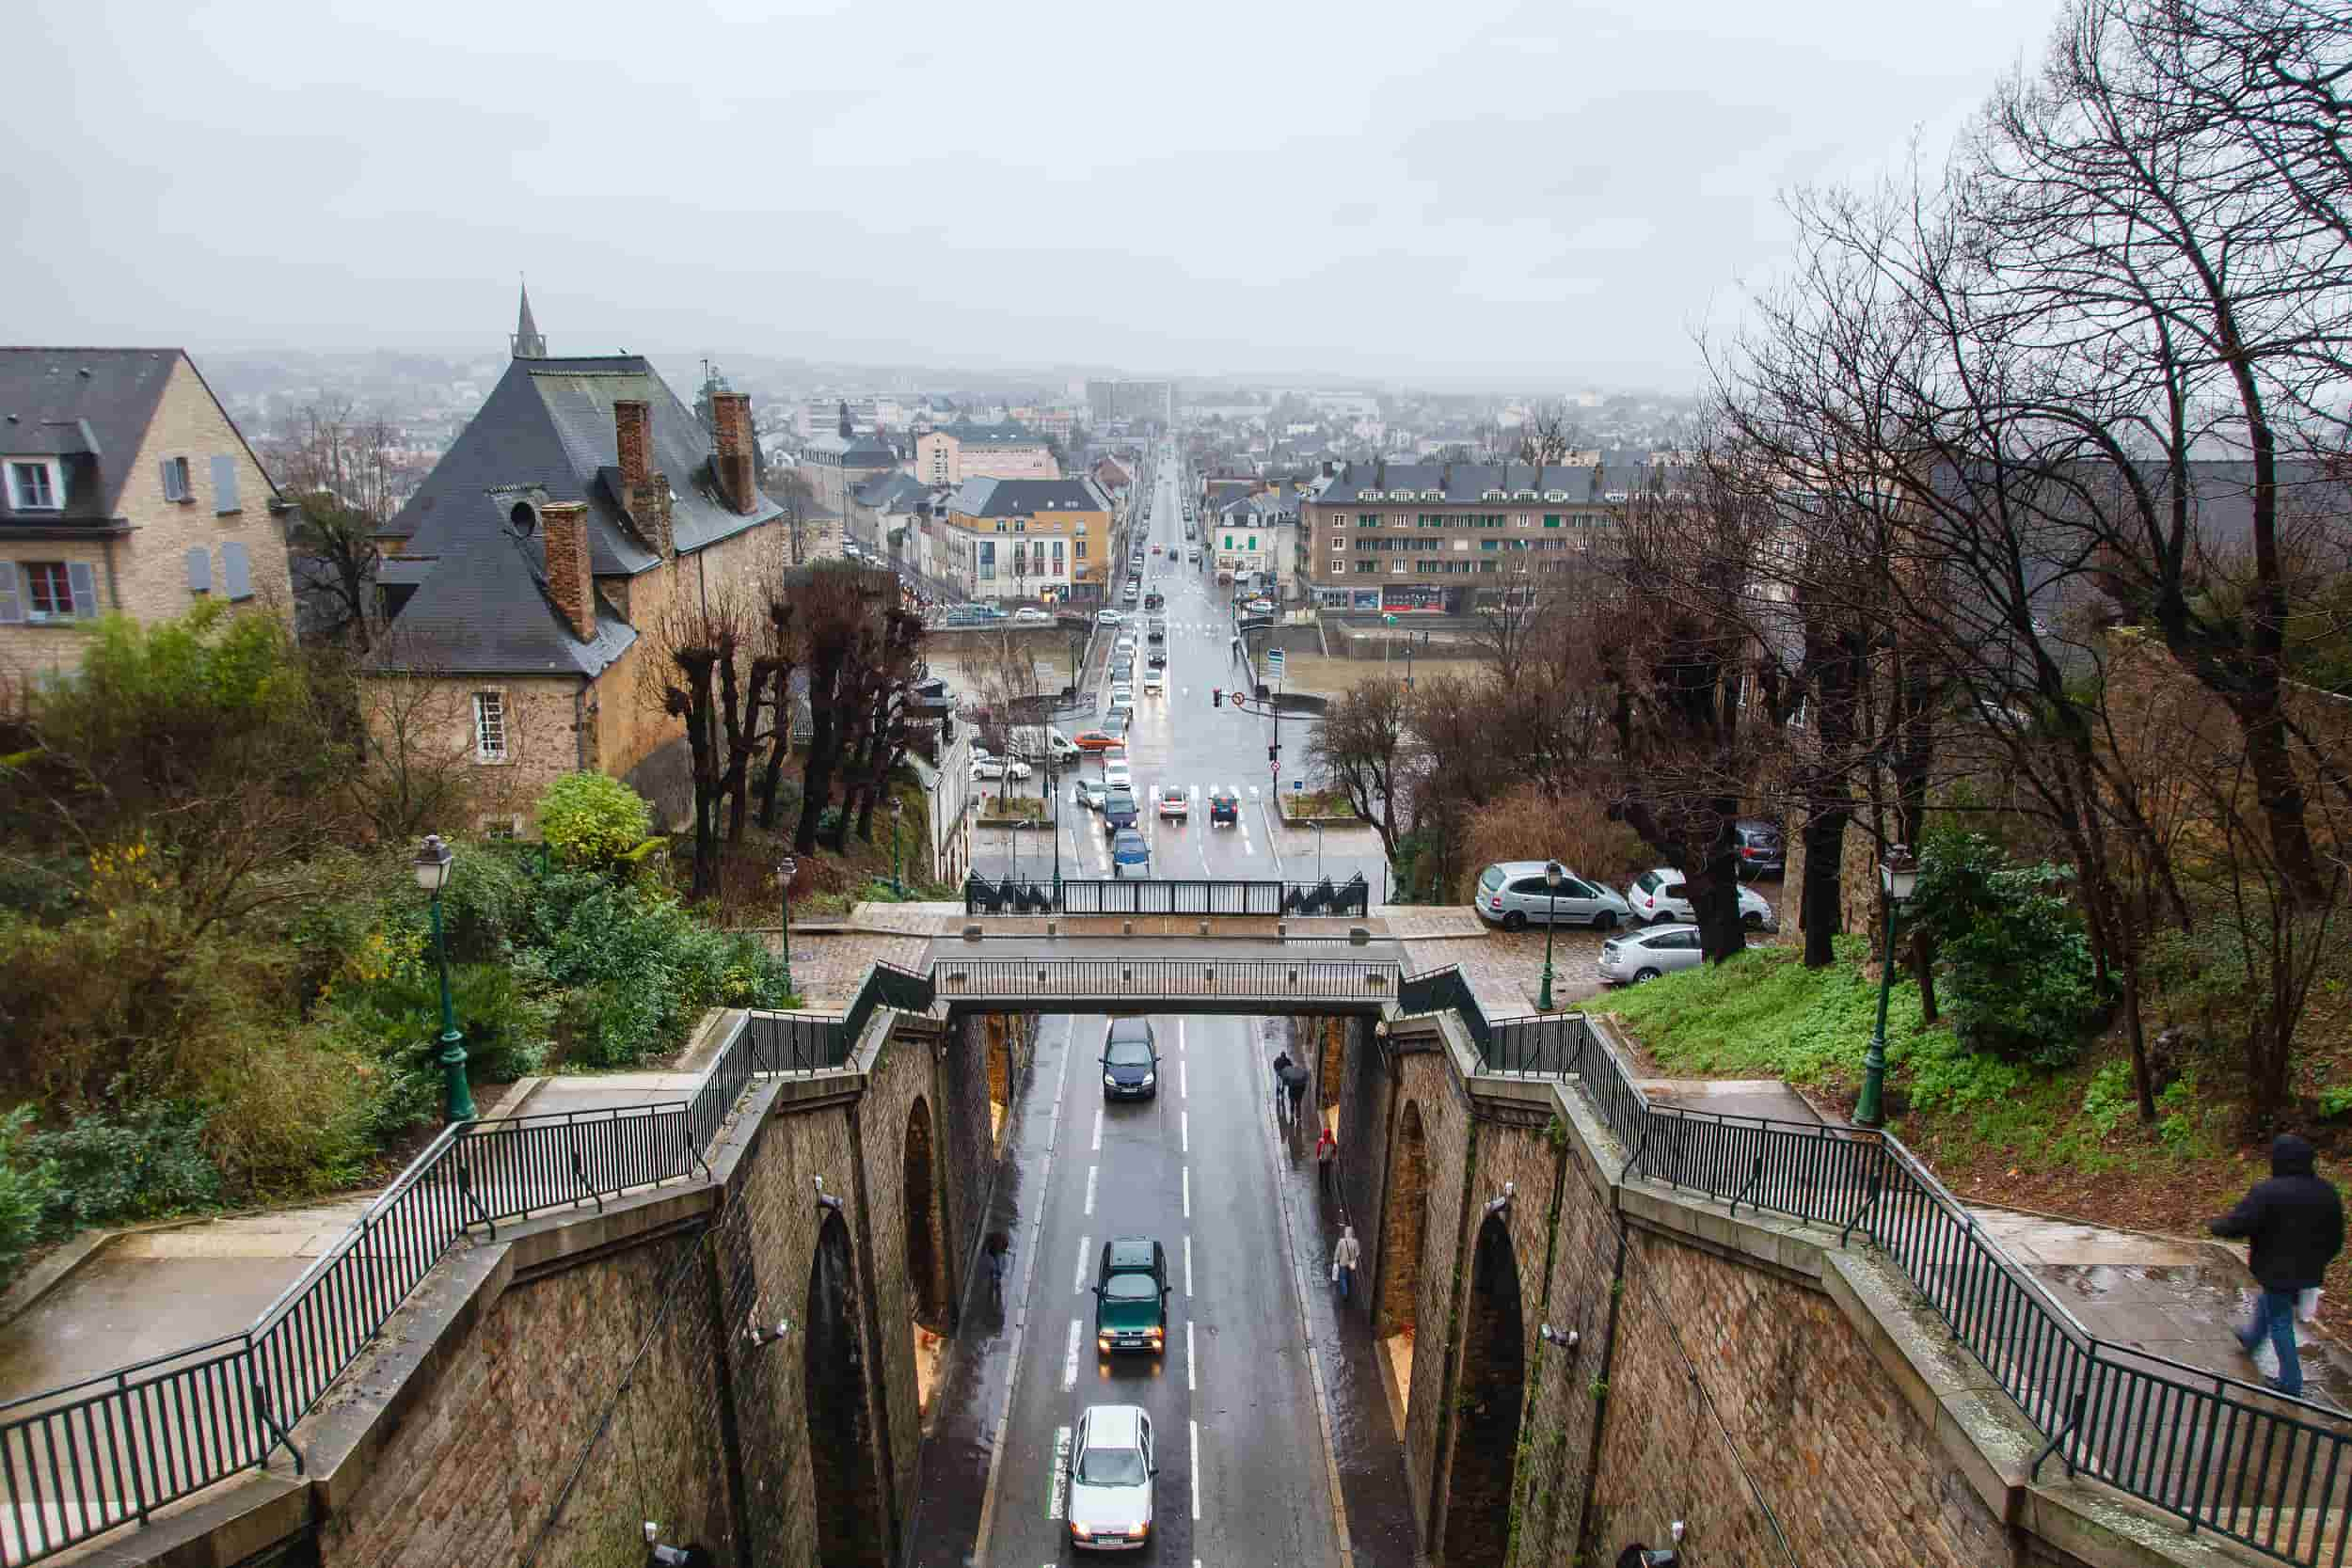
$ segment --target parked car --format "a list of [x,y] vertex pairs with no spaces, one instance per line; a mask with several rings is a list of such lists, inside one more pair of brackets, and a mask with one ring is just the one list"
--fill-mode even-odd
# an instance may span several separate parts
[[1139,587],[1135,581],[1129,581],[1122,591],[1122,598],[1131,602],[1136,600],[1139,594]]
[[974,780],[991,781],[1009,777],[1014,780],[1025,780],[1031,776],[1032,770],[1028,764],[1016,758],[1001,758],[989,754],[975,752],[971,764],[971,775]]
[[1109,689],[1109,703],[1114,707],[1123,705],[1132,707],[1136,689],[1130,680],[1114,680]]
[[1089,729],[1078,733],[1073,739],[1073,746],[1083,752],[1100,752],[1120,744],[1120,737],[1103,729]]
[[1106,706],[1106,715],[1115,716],[1121,714],[1132,715],[1134,707],[1133,696],[1114,693]]
[[1167,677],[1160,664],[1164,663],[1165,656],[1154,652],[1154,666],[1146,673],[1141,684],[1141,692],[1148,697],[1164,697],[1167,689]]
[[1104,830],[1115,836],[1120,830],[1133,830],[1139,819],[1138,806],[1132,788],[1124,782],[1105,782],[1105,797],[1102,809]]
[[1115,609],[1105,609],[1098,612],[1096,618],[1098,625],[1115,626],[1122,625],[1125,619],[1124,613]]
[[1781,877],[1785,869],[1785,850],[1781,831],[1772,823],[1753,819],[1741,819],[1735,823],[1735,837],[1738,845],[1739,875],[1751,879],[1766,876]]
[[1189,563],[1197,564],[1200,562],[1202,553],[1198,546],[1188,549],[1187,558]]
[[1273,601],[1262,596],[1249,599],[1244,604],[1243,609],[1251,614],[1267,615],[1274,613],[1276,607]]
[[1655,926],[1604,941],[1596,967],[1602,981],[1613,984],[1639,983],[1676,970],[1696,967],[1703,959],[1698,927],[1692,925]]
[[1053,624],[1055,617],[1051,611],[1036,607],[1024,607],[1014,611],[1010,619],[1016,624]]
[[1108,675],[1114,685],[1131,680],[1134,668],[1133,655],[1123,655],[1113,658],[1108,667]]
[[1154,786],[1153,790],[1158,815],[1162,817],[1188,817],[1189,806],[1188,791],[1184,786]]
[[1214,827],[1218,825],[1238,826],[1238,796],[1231,790],[1219,788],[1210,791],[1210,825]]
[[1123,748],[1125,738],[1131,726],[1132,713],[1124,710],[1117,713],[1106,714],[1101,726],[1104,732],[1114,736],[1120,746]]
[[1155,1460],[1152,1421],[1140,1405],[1106,1404],[1089,1407],[1078,1422],[1071,1447],[1067,1488],[1067,1513],[1072,1546],[1084,1549],[1140,1549],[1147,1542],[1153,1525]]
[[1106,786],[1099,781],[1080,779],[1073,784],[1071,793],[1073,804],[1092,811],[1103,810],[1107,791]]
[[1131,828],[1115,832],[1113,840],[1112,858],[1114,879],[1147,879],[1149,875],[1149,847],[1140,832]]
[[[1164,1246],[1150,1237],[1132,1235],[1112,1238],[1103,1245],[1094,1290],[1097,1349],[1103,1355],[1124,1350],[1164,1354],[1167,1323],[1167,1302],[1170,1291]],[[1107,1041],[1104,1058],[1105,1092],[1109,1094],[1115,1067]],[[1114,1020],[1110,1027],[1114,1038],[1123,1020]]]
[[1156,1069],[1158,1060],[1154,1033],[1149,1018],[1140,1014],[1114,1015],[1107,1022],[1102,1056],[1104,1098],[1154,1098],[1156,1093]]
[[1123,753],[1106,757],[1103,783],[1111,787],[1132,787],[1132,777],[1129,763]]
[[1616,893],[1565,870],[1556,893],[1546,880],[1546,861],[1528,860],[1490,864],[1481,873],[1474,905],[1481,918],[1515,932],[1533,923],[1546,924],[1556,918],[1560,925],[1588,925],[1606,931],[1631,918],[1630,906]]
[[[1695,921],[1695,911],[1686,895],[1684,875],[1677,869],[1662,867],[1642,873],[1628,886],[1625,895],[1634,919],[1653,924]],[[1742,885],[1738,890],[1739,910],[1743,926],[1751,929],[1773,928],[1776,924],[1772,908],[1760,895]]]

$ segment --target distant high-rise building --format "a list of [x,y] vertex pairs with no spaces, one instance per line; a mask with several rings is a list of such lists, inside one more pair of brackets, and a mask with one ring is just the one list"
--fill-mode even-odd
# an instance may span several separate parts
[[1164,380],[1089,380],[1087,386],[1089,412],[1096,422],[1154,420],[1167,424],[1173,423],[1174,383]]

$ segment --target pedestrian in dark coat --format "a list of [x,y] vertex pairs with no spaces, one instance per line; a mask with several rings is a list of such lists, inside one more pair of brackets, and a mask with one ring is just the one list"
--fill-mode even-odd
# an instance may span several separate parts
[[2209,1224],[2213,1235],[2249,1241],[2249,1266],[2260,1290],[2251,1321],[2237,1338],[2249,1356],[2265,1335],[2278,1354],[2279,1373],[2265,1382],[2279,1392],[2299,1398],[2303,1384],[2294,1328],[2297,1294],[2321,1285],[2326,1268],[2343,1247],[2344,1210],[2335,1185],[2314,1174],[2314,1146],[2297,1135],[2281,1133],[2271,1146],[2272,1176],[2253,1186],[2234,1209]]

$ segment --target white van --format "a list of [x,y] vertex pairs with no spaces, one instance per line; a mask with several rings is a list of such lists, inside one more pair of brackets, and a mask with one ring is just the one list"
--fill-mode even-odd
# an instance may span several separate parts
[[1009,746],[1013,754],[1033,760],[1043,760],[1050,756],[1057,766],[1073,760],[1081,755],[1080,749],[1055,726],[1016,726],[1009,732]]

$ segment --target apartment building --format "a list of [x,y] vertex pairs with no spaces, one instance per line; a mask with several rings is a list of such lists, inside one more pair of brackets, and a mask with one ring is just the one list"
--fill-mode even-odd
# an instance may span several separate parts
[[931,574],[959,585],[967,596],[977,599],[1044,599],[1081,605],[1104,604],[1112,568],[1112,506],[1108,498],[1089,479],[1009,480],[980,478],[966,481],[946,501],[945,519],[934,526]]
[[1542,577],[1582,569],[1594,550],[1609,548],[1626,505],[1636,494],[1677,484],[1683,471],[1645,452],[1578,453],[1597,460],[1587,465],[1536,467],[1516,464],[1359,462],[1327,466],[1327,475],[1302,504],[1310,596],[1321,609],[1458,614],[1502,601],[1508,590],[1537,584]]
[[1019,423],[959,422],[923,433],[915,441],[914,477],[932,487],[960,485],[971,478],[1019,479],[1059,479],[1062,472],[1044,436]]
[[1089,380],[1086,386],[1090,421],[1098,425],[1119,421],[1155,421],[1165,425],[1174,423],[1175,384],[1165,380]]

